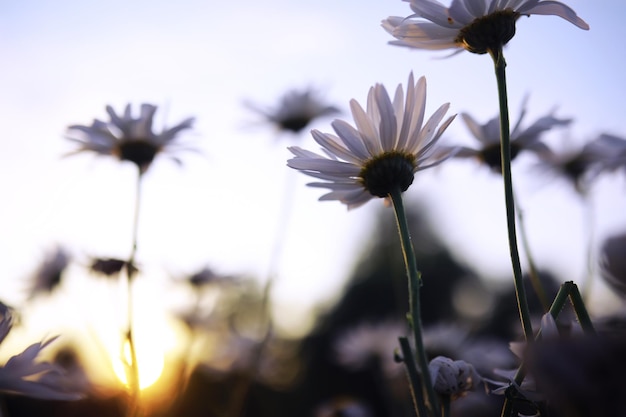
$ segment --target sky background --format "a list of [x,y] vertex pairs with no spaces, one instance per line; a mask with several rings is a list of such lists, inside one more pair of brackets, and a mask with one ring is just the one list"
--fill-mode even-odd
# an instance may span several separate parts
[[[167,283],[209,265],[219,273],[253,275],[265,280],[280,221],[288,221],[273,294],[280,326],[304,329],[314,307],[329,302],[343,285],[378,217],[393,215],[377,200],[351,212],[338,202],[316,202],[323,190],[305,187],[308,178],[286,167],[288,144],[318,149],[307,131],[298,137],[279,133],[242,104],[247,101],[272,107],[286,91],[314,86],[327,101],[345,110],[340,117],[352,122],[347,103],[353,98],[363,102],[371,85],[382,82],[390,91],[407,81],[410,72],[428,77],[428,113],[450,101],[452,113],[468,112],[483,123],[497,114],[496,88],[491,58],[467,53],[444,59],[447,53],[411,50],[389,45],[391,38],[379,25],[389,15],[409,16],[409,5],[399,0],[239,1],[70,1],[40,2],[27,0],[0,4],[0,54],[3,58],[0,80],[0,194],[4,199],[0,209],[0,252],[4,271],[0,277],[0,300],[20,306],[24,301],[28,277],[48,251],[59,243],[81,259],[91,256],[126,258],[130,251],[135,184],[134,166],[87,154],[63,158],[74,146],[63,137],[69,124],[90,124],[93,118],[107,119],[104,106],[111,105],[119,112],[130,102],[136,110],[143,101],[159,106],[155,127],[174,125],[191,115],[197,119],[194,130],[183,137],[201,152],[182,154],[183,167],[160,157],[146,174],[143,192],[137,257],[147,281],[144,291],[156,303],[169,304]],[[569,128],[556,130],[545,138],[556,149],[580,144],[603,132],[626,136],[623,99],[626,88],[625,51],[615,32],[626,12],[626,3],[620,0],[567,1],[592,28],[586,32],[555,16],[521,17],[516,35],[505,49],[512,123],[516,122],[524,96],[529,94],[527,124],[555,109],[556,115],[576,119]],[[407,201],[424,204],[434,229],[462,261],[491,282],[510,275],[501,181],[472,161],[452,162],[419,174],[406,195]],[[536,174],[529,159],[520,158],[513,173],[537,262],[566,280],[584,277],[586,237],[584,204],[567,185]],[[54,315],[33,311],[43,331],[80,315],[98,322],[111,313],[111,296],[84,284],[77,269],[64,290],[75,302],[58,304]],[[592,192],[596,241],[626,227],[623,177],[602,178]],[[473,140],[459,117],[444,134],[444,143],[473,145]],[[331,131],[329,118],[316,120],[310,127]],[[293,203],[287,217],[281,214],[287,190]],[[601,310],[604,301],[590,307]]]

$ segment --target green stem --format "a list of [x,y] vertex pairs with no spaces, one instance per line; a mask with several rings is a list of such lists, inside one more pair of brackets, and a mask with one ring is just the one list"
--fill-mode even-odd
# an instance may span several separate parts
[[412,351],[408,339],[405,337],[400,337],[399,340],[402,356],[410,383],[410,388],[412,397],[416,411],[417,417],[423,417],[427,416],[428,412],[424,403],[422,394],[424,391]]
[[569,297],[575,312],[578,320],[584,332],[590,335],[596,334],[595,330],[589,315],[585,306],[583,298],[580,293],[576,284],[570,281],[565,284],[570,284]]
[[428,367],[428,361],[423,343],[421,319],[420,304],[420,297],[421,279],[417,267],[417,263],[410,235],[408,224],[400,190],[397,189],[389,194],[393,204],[408,279],[409,295],[409,322],[412,329],[415,341],[417,365],[422,381],[424,396],[427,401],[426,406],[431,416],[434,416],[439,409],[437,400],[431,379]]
[[[139,415],[140,407],[140,384],[136,348],[134,340],[132,320],[133,314],[132,289],[132,284],[135,271],[135,259],[137,250],[138,230],[141,195],[141,189],[143,174],[139,169],[137,180],[135,200],[135,205],[133,221],[132,240],[131,252],[126,267],[127,307],[126,340],[128,344],[130,356],[130,364],[126,364],[129,369],[127,378],[131,397],[131,403],[129,409],[129,417],[134,417]],[[124,354],[123,358],[127,358]]]
[[526,341],[529,342],[533,340],[533,332],[531,324],[530,315],[524,286],[516,235],[516,221],[511,169],[510,135],[506,81],[506,63],[501,47],[496,50],[489,51],[494,61],[498,90],[500,114],[501,152],[502,173],[504,184],[505,199],[509,246],[514,278],[514,282],[517,301],[522,327]]

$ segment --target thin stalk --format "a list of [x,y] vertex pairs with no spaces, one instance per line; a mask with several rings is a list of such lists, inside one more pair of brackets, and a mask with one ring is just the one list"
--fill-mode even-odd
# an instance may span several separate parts
[[584,300],[580,293],[576,284],[571,281],[565,284],[570,284],[569,297],[575,312],[578,320],[584,332],[590,335],[596,334],[595,330],[589,315],[585,306]]
[[421,380],[409,341],[406,337],[399,337],[399,342],[403,360],[407,372],[408,378],[410,382],[409,386],[415,409],[418,417],[425,417],[428,413],[424,402],[422,393],[424,392]]
[[291,217],[293,204],[295,177],[291,171],[287,171],[282,198],[278,220],[278,225],[270,258],[267,276],[261,296],[261,302],[259,316],[261,338],[254,349],[249,362],[249,368],[241,383],[236,388],[233,393],[228,417],[238,417],[244,414],[246,397],[249,393],[253,380],[257,376],[262,356],[271,336],[274,325],[271,308],[271,291],[278,277],[278,269]]
[[517,218],[517,222],[520,232],[520,236],[528,264],[531,283],[536,294],[542,306],[544,312],[549,311],[550,305],[545,290],[542,285],[530,246],[524,220],[523,210],[519,208],[516,210]]
[[591,197],[588,192],[584,192],[582,196],[584,200],[585,210],[584,219],[586,230],[586,237],[587,241],[586,250],[586,263],[587,261],[586,270],[587,274],[582,284],[582,298],[587,301],[589,301],[591,296],[591,291],[593,284],[594,275],[595,270],[594,265],[594,230],[594,209]]
[[533,338],[533,333],[523,279],[516,234],[516,222],[514,198],[512,183],[510,142],[510,128],[508,110],[508,103],[506,83],[506,63],[501,47],[496,50],[491,50],[490,53],[494,61],[495,71],[497,83],[500,115],[501,153],[502,173],[504,184],[504,188],[509,246],[514,278],[515,290],[522,328],[527,342],[531,342]]
[[431,379],[428,367],[428,361],[423,343],[421,319],[420,304],[420,297],[421,279],[418,271],[416,258],[410,235],[408,224],[400,190],[396,189],[388,195],[392,200],[408,279],[409,295],[409,322],[412,329],[415,342],[417,365],[422,381],[424,396],[427,401],[426,406],[430,415],[434,416],[439,408],[437,399]]
[[441,397],[442,403],[441,416],[444,417],[450,417],[451,409],[450,407],[451,403],[451,396],[449,395],[442,395]]
[[[128,345],[130,357],[130,364],[127,363],[127,376],[131,399],[129,410],[129,417],[134,417],[139,415],[140,407],[140,384],[136,348],[133,333],[133,318],[132,284],[135,271],[135,259],[137,250],[138,230],[143,173],[139,169],[137,178],[134,215],[133,219],[132,240],[131,252],[126,267],[127,308],[127,317],[125,338]],[[126,355],[122,356],[126,361]]]

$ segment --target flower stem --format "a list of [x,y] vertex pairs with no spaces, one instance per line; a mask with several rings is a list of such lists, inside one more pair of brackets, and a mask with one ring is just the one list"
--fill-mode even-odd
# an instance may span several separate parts
[[433,417],[439,409],[437,398],[435,394],[428,367],[428,361],[423,343],[420,306],[420,298],[421,278],[417,268],[417,263],[414,250],[411,239],[407,220],[400,189],[395,189],[389,196],[393,204],[404,260],[408,278],[409,298],[409,323],[412,329],[415,342],[418,371],[422,379],[423,397],[426,401],[425,407]]
[[[135,200],[135,207],[133,220],[132,241],[131,252],[126,267],[127,305],[127,315],[126,332],[125,336],[129,351],[130,358],[127,364],[128,383],[131,397],[131,401],[128,412],[129,417],[134,417],[139,415],[140,405],[140,392],[139,373],[137,359],[136,348],[133,335],[133,319],[132,284],[135,271],[135,260],[137,249],[138,229],[141,195],[141,189],[143,174],[139,169],[137,180]],[[126,358],[125,354],[122,358]]]
[[425,417],[428,413],[426,406],[423,400],[423,388],[420,377],[411,348],[409,341],[406,337],[399,337],[399,342],[403,360],[406,369],[410,384],[410,388],[417,416],[420,417]]
[[510,139],[510,131],[508,111],[508,104],[506,82],[506,63],[501,47],[496,50],[489,50],[494,61],[498,90],[500,114],[501,153],[502,173],[504,184],[505,199],[509,246],[514,278],[515,289],[518,307],[521,323],[525,338],[529,343],[533,338],[533,333],[530,318],[530,314],[524,286],[516,235],[516,222],[514,198],[512,183]]
[[531,250],[530,245],[526,231],[523,213],[523,210],[518,207],[516,211],[517,217],[517,225],[519,226],[520,236],[525,254],[528,262],[530,280],[533,288],[545,312],[549,311],[550,305],[545,290],[542,285],[533,255]]

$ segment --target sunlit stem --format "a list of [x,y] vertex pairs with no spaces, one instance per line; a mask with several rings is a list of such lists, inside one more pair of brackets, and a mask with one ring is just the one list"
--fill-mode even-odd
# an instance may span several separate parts
[[[131,252],[126,267],[127,303],[127,318],[125,338],[128,345],[130,357],[130,363],[126,363],[127,373],[127,379],[129,387],[131,399],[128,413],[129,417],[135,417],[140,415],[140,388],[139,373],[136,349],[133,333],[132,319],[133,315],[132,286],[135,270],[135,260],[137,249],[137,242],[141,195],[141,188],[143,176],[141,168],[138,172],[135,200],[135,207],[133,220],[132,241]],[[127,358],[124,354],[122,358]]]
[[414,250],[411,239],[407,220],[402,198],[401,191],[397,189],[389,194],[393,204],[408,279],[409,297],[409,323],[412,329],[415,342],[417,365],[422,384],[424,397],[426,401],[425,406],[431,416],[434,416],[439,409],[437,400],[431,379],[428,367],[428,361],[423,343],[421,319],[420,304],[420,298],[421,278],[417,268],[417,263]]
[[[583,300],[576,284],[570,280],[562,284],[549,310],[549,312],[555,320],[563,308],[567,300],[569,299],[573,307],[579,322],[585,333],[589,335],[594,335],[596,333],[583,301]],[[519,386],[523,383],[526,373],[524,362],[519,367],[514,377],[514,383]],[[513,415],[512,402],[507,397],[502,410],[501,417],[509,417]],[[542,332],[540,328],[535,339],[537,340],[541,338]]]
[[517,242],[516,231],[516,222],[514,198],[512,184],[511,161],[510,138],[510,129],[508,111],[508,104],[506,84],[506,63],[501,47],[496,50],[489,50],[494,61],[498,90],[500,114],[501,152],[502,173],[504,184],[504,188],[509,246],[514,278],[515,291],[521,323],[525,338],[528,342],[532,341],[533,333],[528,305],[523,279]]

